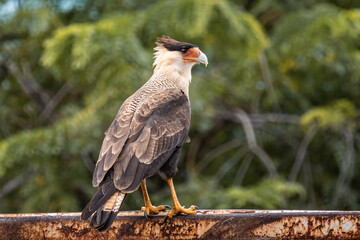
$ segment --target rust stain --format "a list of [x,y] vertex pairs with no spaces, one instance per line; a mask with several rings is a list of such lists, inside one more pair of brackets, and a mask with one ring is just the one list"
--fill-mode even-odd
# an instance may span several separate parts
[[298,216],[292,217],[288,216],[268,224],[259,226],[252,231],[254,235],[259,237],[266,236],[270,238],[295,238],[299,239],[303,238],[312,239],[326,238],[347,239],[360,239],[360,234],[359,230],[360,224],[360,219],[359,215],[334,215],[336,216],[327,215],[323,216],[319,215],[314,216]]
[[259,210],[201,210],[197,215],[183,216],[177,216],[170,220],[165,220],[166,212],[150,217],[148,221],[140,211],[128,212],[120,212],[112,227],[106,232],[100,233],[90,228],[89,222],[80,221],[80,213],[54,213],[32,214],[0,214],[0,239],[119,239],[260,239],[360,239],[360,211],[293,211],[279,210],[275,211]]

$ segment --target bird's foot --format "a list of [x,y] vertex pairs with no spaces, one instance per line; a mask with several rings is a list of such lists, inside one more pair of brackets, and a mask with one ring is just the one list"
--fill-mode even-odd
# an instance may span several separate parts
[[175,215],[179,214],[192,215],[196,214],[198,213],[195,211],[193,210],[198,209],[198,207],[194,205],[190,206],[190,208],[185,209],[185,208],[179,205],[174,205],[167,216],[167,218],[171,218]]
[[161,211],[165,211],[166,208],[170,208],[169,206],[165,205],[161,205],[157,207],[153,206],[154,205],[150,205],[148,206],[143,207],[142,206],[141,211],[143,211],[146,218],[149,215],[157,214]]

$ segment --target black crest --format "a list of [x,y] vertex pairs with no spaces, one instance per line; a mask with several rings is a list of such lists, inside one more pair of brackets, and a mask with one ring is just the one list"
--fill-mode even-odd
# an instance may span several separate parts
[[177,41],[167,36],[162,36],[162,37],[157,39],[156,43],[158,46],[162,46],[166,48],[167,50],[172,51],[178,51],[185,52],[189,49],[192,48],[197,47],[196,45],[188,43],[182,42]]

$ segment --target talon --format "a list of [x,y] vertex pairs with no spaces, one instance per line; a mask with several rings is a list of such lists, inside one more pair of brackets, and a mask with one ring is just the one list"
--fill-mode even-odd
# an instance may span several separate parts
[[184,207],[175,205],[174,206],[171,210],[168,215],[168,218],[172,218],[174,215],[181,214],[189,215],[198,214],[196,213],[198,212],[194,211],[195,207],[197,207],[192,205],[190,208],[186,209]]
[[144,213],[144,217],[148,220],[149,219],[147,215],[146,207],[141,207],[141,211],[145,212]]
[[197,209],[199,208],[195,205],[191,205],[189,209],[195,210],[193,209]]
[[141,211],[143,211],[146,218],[146,219],[150,219],[148,217],[148,215],[158,214],[161,211],[165,211],[165,210],[167,206],[159,206],[157,207],[153,206],[150,200],[147,190],[146,184],[146,180],[145,178],[142,182],[141,180],[141,187],[144,199],[145,206],[141,208]]
[[151,205],[149,206],[143,207],[142,206],[141,211],[144,211],[144,213],[147,219],[149,218],[146,216],[150,215],[157,214],[161,211],[165,211],[166,207],[164,206],[160,206],[156,207]]
[[170,209],[172,208],[168,205],[162,205],[166,208],[164,209]]
[[175,189],[173,183],[173,179],[171,178],[169,178],[166,180],[169,186],[172,199],[174,204],[172,208],[168,214],[168,218],[172,218],[174,215],[179,214],[183,214],[188,215],[193,214],[197,214],[197,212],[193,210],[198,207],[194,206],[193,204],[190,208],[186,209],[180,204],[176,195]]

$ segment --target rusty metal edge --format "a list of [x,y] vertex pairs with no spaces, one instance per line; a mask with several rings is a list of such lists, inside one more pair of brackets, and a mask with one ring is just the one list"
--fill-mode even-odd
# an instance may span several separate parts
[[[197,210],[198,214],[194,216],[207,215],[216,215],[239,214],[272,214],[279,215],[277,214],[290,215],[294,215],[298,216],[303,215],[305,216],[312,215],[360,215],[360,211],[350,211],[328,210],[267,210],[245,209],[221,209],[217,210],[207,209]],[[54,212],[52,213],[10,213],[0,214],[0,220],[4,218],[14,217],[18,218],[25,217],[80,217],[81,213],[79,212]],[[119,217],[124,216],[144,216],[144,213],[141,211],[120,211],[117,216]],[[155,216],[166,216],[168,212],[161,212]]]
[[197,215],[183,216],[177,216],[173,219],[165,221],[166,212],[164,212],[147,220],[141,211],[121,211],[113,225],[108,231],[101,233],[91,229],[87,221],[80,221],[80,213],[37,213],[15,214],[0,214],[0,239],[38,239],[42,238],[51,239],[145,239],[151,238],[156,239],[265,239],[328,239],[332,238],[341,239],[360,239],[360,211],[326,211],[308,210],[304,211],[298,210],[200,210]]

